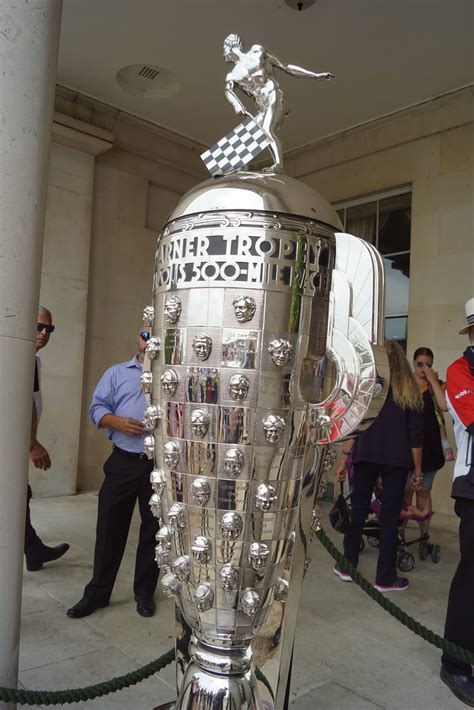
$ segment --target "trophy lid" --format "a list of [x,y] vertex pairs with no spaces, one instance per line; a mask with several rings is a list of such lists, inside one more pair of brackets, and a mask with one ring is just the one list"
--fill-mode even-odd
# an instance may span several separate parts
[[180,217],[212,211],[242,210],[247,211],[262,211],[303,217],[327,224],[337,231],[342,231],[342,225],[336,211],[326,199],[306,184],[282,173],[262,173],[241,171],[225,175],[219,178],[212,178],[198,184],[185,194],[167,219],[168,223]]

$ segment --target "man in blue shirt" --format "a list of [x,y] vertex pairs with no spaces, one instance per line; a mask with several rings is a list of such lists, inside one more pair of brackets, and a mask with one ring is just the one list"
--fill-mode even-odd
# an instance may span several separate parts
[[149,478],[154,465],[143,452],[144,428],[143,417],[146,404],[140,381],[144,353],[150,330],[145,328],[140,334],[137,341],[137,355],[129,361],[114,365],[105,372],[95,390],[89,412],[90,418],[98,428],[106,428],[113,445],[113,451],[104,465],[105,478],[99,493],[98,514],[93,575],[92,579],[85,588],[83,598],[66,612],[70,618],[82,618],[101,608],[108,606],[114,584],[123,556],[135,504],[138,498],[141,521],[134,576],[134,591],[138,614],[150,617],[155,613],[154,594],[158,578],[158,569],[154,559],[155,535],[158,529],[158,521],[152,514],[148,504],[152,493]]

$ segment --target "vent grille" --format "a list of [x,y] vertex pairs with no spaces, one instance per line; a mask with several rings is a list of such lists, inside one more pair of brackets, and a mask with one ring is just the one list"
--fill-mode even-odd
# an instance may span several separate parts
[[138,75],[148,79],[152,81],[160,74],[159,70],[153,69],[152,68],[145,65],[139,70]]

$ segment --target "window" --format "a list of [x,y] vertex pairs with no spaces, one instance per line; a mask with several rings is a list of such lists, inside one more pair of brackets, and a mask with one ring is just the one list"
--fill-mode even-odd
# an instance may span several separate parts
[[362,238],[376,246],[383,258],[385,269],[385,338],[397,340],[406,351],[408,311],[410,255],[411,209],[411,190],[404,188],[337,205],[335,205],[346,232]]

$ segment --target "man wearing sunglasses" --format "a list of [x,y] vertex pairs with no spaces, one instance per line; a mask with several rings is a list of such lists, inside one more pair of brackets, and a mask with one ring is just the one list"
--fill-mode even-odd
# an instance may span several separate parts
[[67,611],[69,618],[81,618],[89,615],[97,609],[107,607],[124,552],[135,505],[138,499],[141,521],[134,573],[134,591],[137,611],[141,616],[150,617],[155,613],[154,593],[158,579],[158,570],[154,558],[155,536],[158,530],[158,522],[150,510],[149,501],[151,495],[150,476],[154,463],[143,454],[145,430],[143,420],[146,403],[140,381],[145,349],[150,336],[149,328],[144,328],[137,338],[137,353],[130,361],[114,365],[105,372],[95,390],[89,412],[90,418],[97,427],[106,429],[113,445],[112,453],[104,464],[105,479],[99,492],[97,525],[93,572],[92,580],[86,585],[82,599]]
[[[42,409],[42,399],[40,386],[41,364],[38,351],[46,346],[49,341],[50,336],[54,331],[51,312],[43,306],[39,306],[38,313],[36,337],[36,350],[32,418],[30,452],[30,459],[35,467],[46,471],[52,466],[48,450],[37,440],[37,429]],[[46,546],[37,534],[31,523],[30,506],[30,500],[32,496],[32,490],[28,483],[24,551],[26,559],[26,564],[28,571],[36,571],[42,568],[43,564],[60,558],[69,548],[69,544],[63,543],[55,547]]]

